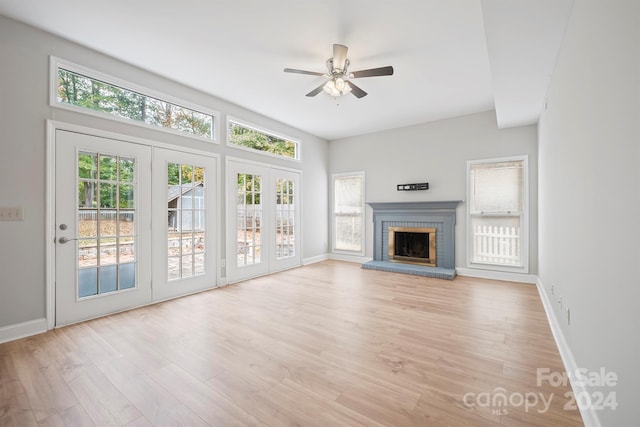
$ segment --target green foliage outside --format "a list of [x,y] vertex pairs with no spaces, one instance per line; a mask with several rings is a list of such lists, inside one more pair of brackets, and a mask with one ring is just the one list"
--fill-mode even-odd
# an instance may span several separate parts
[[244,127],[236,123],[229,122],[230,128],[229,135],[230,143],[242,146],[291,158],[296,158],[296,142],[289,141],[252,129]]
[[116,116],[146,123],[152,125],[171,129],[207,138],[212,139],[213,120],[212,116],[182,107],[147,96],[59,68],[58,73],[58,101],[110,114]]
[[133,159],[101,155],[101,157],[94,153],[79,153],[78,158],[78,200],[80,208],[95,209],[99,207],[103,209],[129,209],[134,208],[134,181],[135,163]]
[[239,205],[261,205],[261,176],[257,175],[243,174],[237,174],[238,201]]
[[168,166],[168,185],[188,185],[192,183],[204,183],[204,168],[181,164],[169,163]]

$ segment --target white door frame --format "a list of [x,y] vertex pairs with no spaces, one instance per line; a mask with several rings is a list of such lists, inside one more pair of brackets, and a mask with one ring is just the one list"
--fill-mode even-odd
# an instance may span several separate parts
[[[179,151],[194,154],[201,154],[216,158],[217,168],[215,189],[216,193],[216,206],[221,206],[222,185],[220,159],[220,155],[209,151],[194,149],[113,132],[54,120],[46,120],[46,184],[45,251],[46,268],[45,272],[46,292],[45,298],[47,330],[55,328],[55,279],[56,275],[55,266],[55,237],[56,233],[55,220],[55,207],[56,199],[55,184],[56,160],[55,156],[56,148],[56,131],[58,130],[82,133],[127,142]],[[216,213],[215,236],[221,236],[222,225],[220,212]],[[216,279],[218,284],[222,284],[220,260],[216,258]],[[217,238],[218,242],[216,246],[216,254],[219,259],[223,249],[221,239]]]

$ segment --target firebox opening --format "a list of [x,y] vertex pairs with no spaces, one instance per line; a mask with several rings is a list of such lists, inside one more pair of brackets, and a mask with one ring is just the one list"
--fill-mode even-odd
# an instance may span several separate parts
[[389,227],[389,261],[432,266],[436,267],[436,228],[390,227]]

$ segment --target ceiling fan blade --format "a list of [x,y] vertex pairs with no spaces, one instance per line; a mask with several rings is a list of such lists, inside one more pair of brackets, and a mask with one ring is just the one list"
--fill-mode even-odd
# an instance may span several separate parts
[[356,78],[369,77],[380,76],[393,75],[394,71],[392,66],[383,67],[357,71],[350,73],[350,78]]
[[347,57],[347,53],[348,49],[346,46],[339,44],[333,44],[333,65],[334,69],[344,70],[345,64]]
[[284,72],[301,74],[319,76],[325,76],[325,73],[316,72],[310,71],[301,70],[289,68],[285,68],[284,71]]
[[351,93],[358,98],[362,98],[368,94],[363,90],[350,81],[346,81],[346,82],[351,88]]
[[305,95],[308,97],[313,97],[315,96],[322,91],[324,86],[327,83],[324,83],[322,84],[310,92]]

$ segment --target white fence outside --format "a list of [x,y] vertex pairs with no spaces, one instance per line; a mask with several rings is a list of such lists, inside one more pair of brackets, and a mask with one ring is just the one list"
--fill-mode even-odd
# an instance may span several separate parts
[[478,262],[505,265],[521,265],[520,242],[521,236],[519,227],[477,225],[474,227],[473,238],[474,255],[473,261]]

